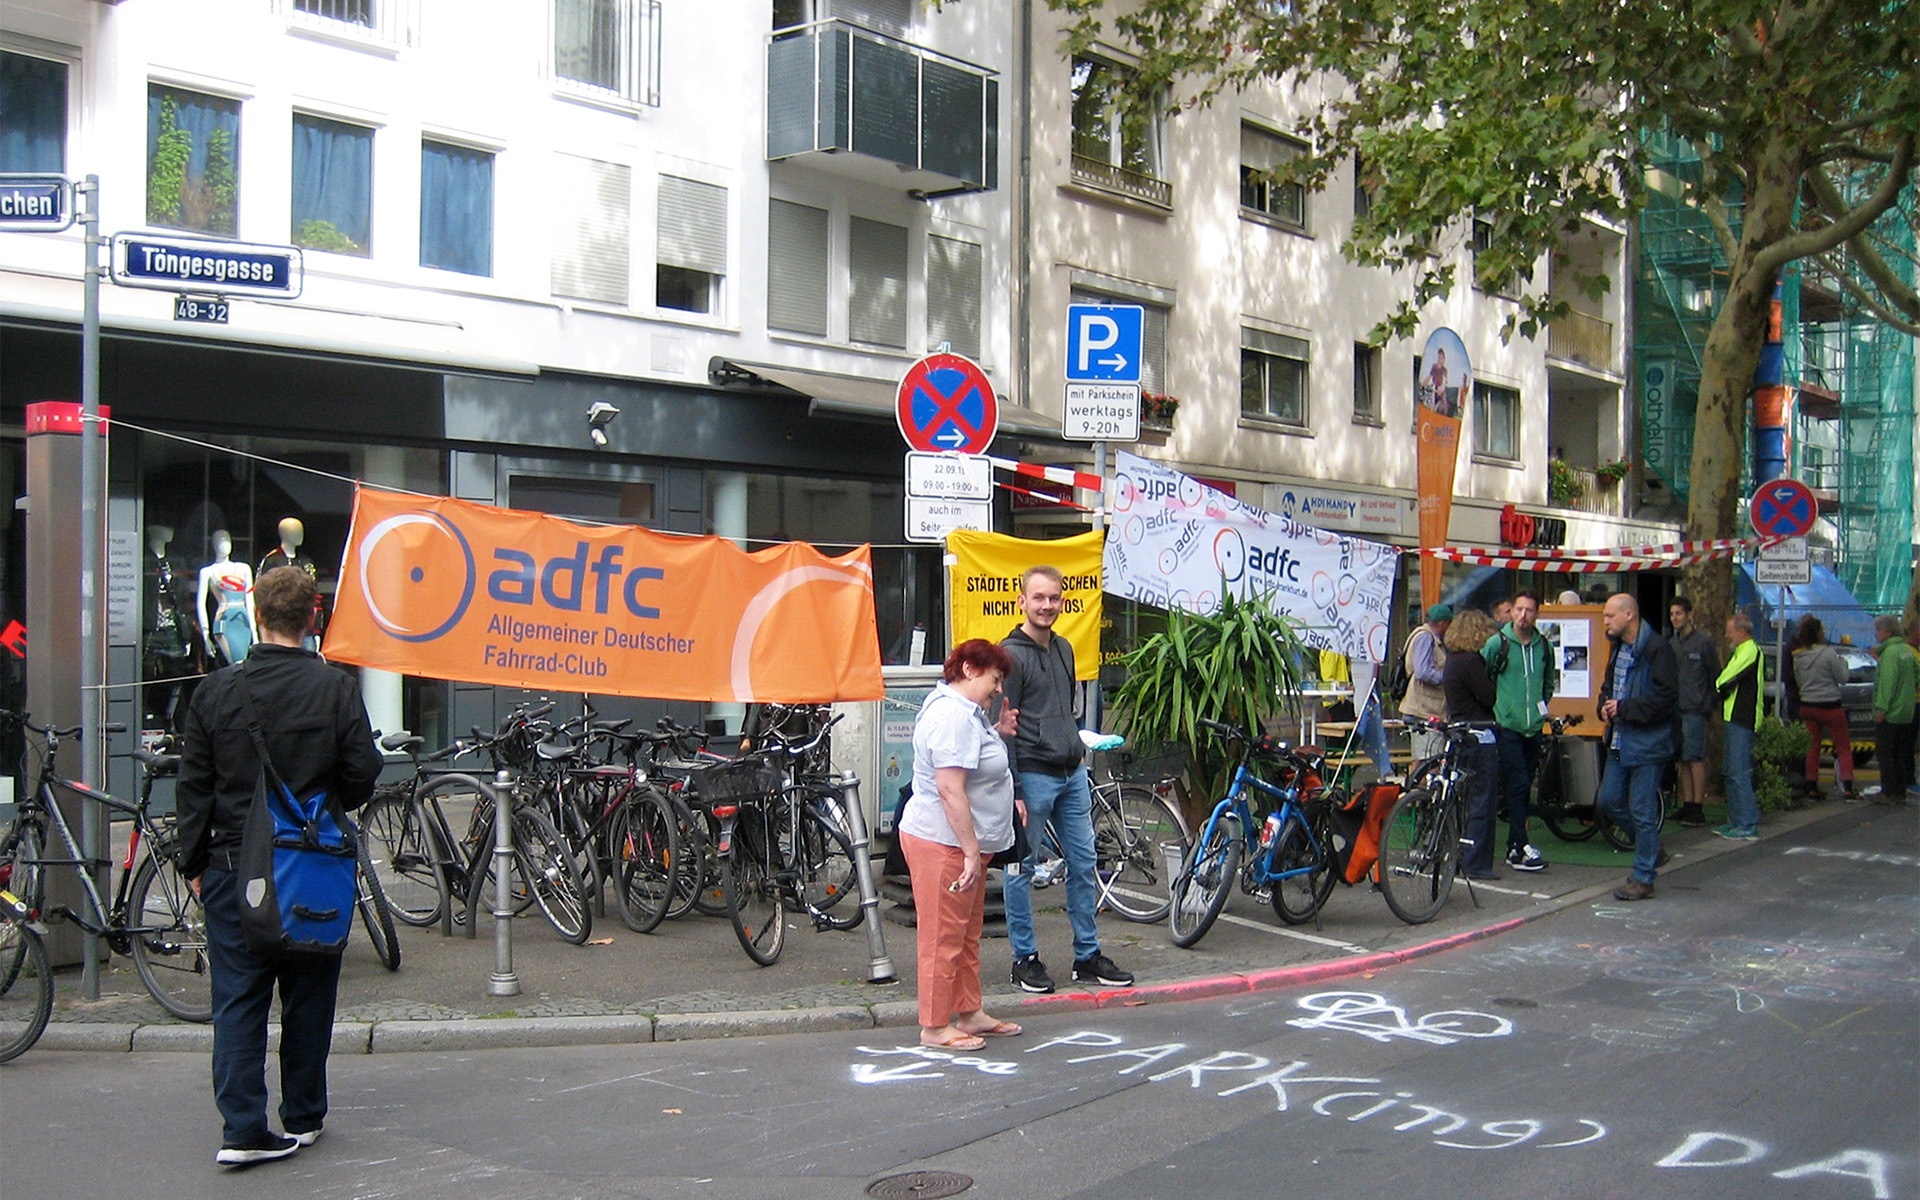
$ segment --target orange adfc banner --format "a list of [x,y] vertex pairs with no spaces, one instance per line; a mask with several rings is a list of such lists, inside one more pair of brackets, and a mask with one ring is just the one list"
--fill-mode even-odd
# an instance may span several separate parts
[[443,498],[428,498],[359,487],[324,654],[335,661],[444,679],[538,689],[690,700],[809,703],[883,698],[869,547],[831,559],[805,543],[787,543],[748,554],[723,537],[672,537],[634,526],[585,526],[550,516]]

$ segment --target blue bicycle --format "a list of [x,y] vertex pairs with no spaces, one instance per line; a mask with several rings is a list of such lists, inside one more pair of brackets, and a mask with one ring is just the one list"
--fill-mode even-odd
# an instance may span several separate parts
[[[1198,724],[1243,748],[1227,795],[1213,808],[1172,886],[1170,929],[1174,945],[1191,948],[1205,935],[1223,911],[1235,879],[1249,895],[1269,899],[1276,914],[1289,925],[1313,920],[1331,891],[1334,880],[1326,823],[1332,800],[1322,782],[1322,762],[1318,754],[1298,751],[1267,737],[1255,737],[1224,723],[1203,719]],[[1273,802],[1273,811],[1256,823],[1249,795]],[[1271,782],[1253,769],[1256,763],[1275,780]]]

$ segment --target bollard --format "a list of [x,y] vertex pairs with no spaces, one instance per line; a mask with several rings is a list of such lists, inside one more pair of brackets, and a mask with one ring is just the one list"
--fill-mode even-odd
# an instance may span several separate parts
[[846,818],[870,952],[869,982],[876,984],[893,983],[897,974],[887,952],[879,908],[880,900],[870,861],[870,837],[859,793],[859,780],[855,773],[849,771],[834,777],[834,786],[840,794]]
[[511,925],[513,914],[510,896],[512,877],[512,775],[504,768],[497,772],[492,789],[483,789],[483,795],[490,790],[494,805],[494,848],[493,852],[495,968],[488,985],[488,994],[494,996],[513,996],[521,993],[521,984],[513,968]]

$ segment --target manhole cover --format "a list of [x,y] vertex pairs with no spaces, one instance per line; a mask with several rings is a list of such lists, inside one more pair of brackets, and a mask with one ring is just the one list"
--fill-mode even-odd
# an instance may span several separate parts
[[917,1171],[881,1178],[869,1185],[866,1193],[881,1200],[936,1200],[957,1195],[969,1189],[974,1181],[969,1177],[958,1173],[939,1171]]

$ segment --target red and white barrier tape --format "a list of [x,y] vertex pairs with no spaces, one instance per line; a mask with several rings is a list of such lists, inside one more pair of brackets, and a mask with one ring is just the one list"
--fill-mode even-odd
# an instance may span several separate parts
[[1015,474],[1044,479],[1054,483],[1101,493],[1104,488],[1104,482],[1100,476],[1063,467],[1052,467],[1029,464],[997,457],[988,456],[993,466]]
[[1709,555],[1719,557],[1746,550],[1757,550],[1778,544],[1787,539],[1780,537],[1699,540],[1635,547],[1583,550],[1547,549],[1504,547],[1443,547],[1423,549],[1422,553],[1443,557],[1459,554],[1490,556],[1519,560],[1581,559],[1586,560],[1633,559],[1670,559],[1676,556]]

